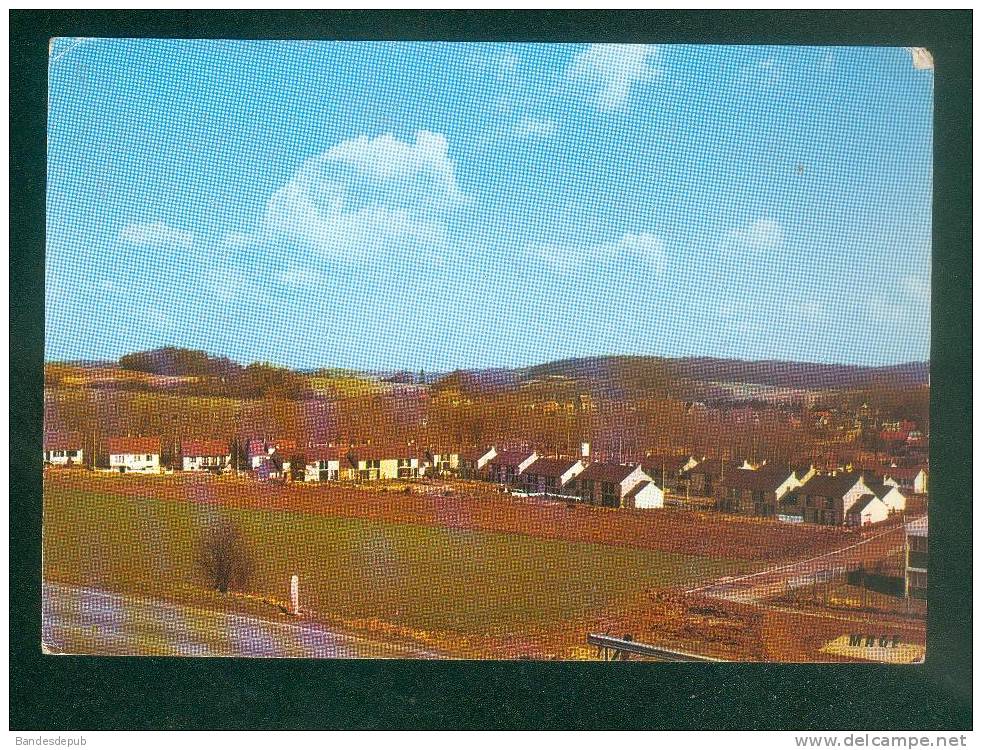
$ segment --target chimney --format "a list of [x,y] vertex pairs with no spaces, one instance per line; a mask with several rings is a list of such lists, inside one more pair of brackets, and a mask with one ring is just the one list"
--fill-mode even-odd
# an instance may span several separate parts
[[290,595],[290,610],[293,615],[299,615],[300,611],[299,606],[299,584],[298,577],[295,573],[291,578]]
[[590,458],[590,452],[591,444],[588,442],[581,442],[581,460],[585,463],[589,462]]

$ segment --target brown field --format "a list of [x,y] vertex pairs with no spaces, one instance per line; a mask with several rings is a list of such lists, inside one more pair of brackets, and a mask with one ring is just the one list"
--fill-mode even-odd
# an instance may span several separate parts
[[[703,578],[688,581],[652,569],[632,594],[613,596],[601,607],[576,607],[538,622],[542,613],[502,591],[485,598],[496,603],[493,616],[504,618],[499,629],[487,628],[482,620],[489,612],[474,610],[467,628],[445,619],[462,602],[428,600],[426,591],[415,592],[402,606],[420,610],[412,618],[379,617],[371,597],[355,608],[359,587],[346,592],[342,612],[329,596],[324,598],[324,619],[335,627],[419,642],[468,658],[595,658],[594,651],[583,642],[587,632],[630,634],[637,640],[729,660],[750,661],[850,661],[821,651],[824,645],[849,633],[872,630],[900,636],[908,643],[924,643],[924,620],[789,606],[761,593],[759,601],[743,602],[715,597],[703,584],[729,569],[733,575],[815,557],[856,543],[886,528],[866,533],[678,510],[642,511],[614,510],[505,496],[484,483],[432,482],[349,485],[260,484],[253,480],[203,475],[121,476],[76,470],[47,470],[45,477],[45,493],[67,500],[92,497],[144,499],[173,505],[214,504],[244,512],[257,509],[256,523],[278,524],[277,515],[345,523],[380,522],[398,527],[500,534],[494,545],[508,545],[507,539],[543,539],[543,545],[588,543],[633,554],[632,550],[705,559]],[[836,557],[837,562],[874,561],[895,545],[900,529],[894,525],[888,535]],[[751,580],[762,592],[773,578],[767,573]],[[614,587],[629,571],[614,569],[609,584]],[[497,575],[510,576],[506,564]],[[556,580],[535,585],[557,586]]]
[[479,530],[577,542],[586,542],[764,563],[798,559],[827,552],[863,538],[860,532],[680,510],[618,510],[502,495],[486,484],[461,482],[370,485],[259,484],[253,480],[202,475],[132,476],[53,470],[45,475],[46,486],[70,487],[77,491],[90,491],[147,498],[217,503],[231,507],[281,510],[447,528]]

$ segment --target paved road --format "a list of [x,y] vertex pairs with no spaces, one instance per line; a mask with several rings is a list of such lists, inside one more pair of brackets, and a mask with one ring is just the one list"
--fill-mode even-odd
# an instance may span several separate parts
[[159,600],[114,593],[96,589],[44,583],[42,601],[42,641],[46,650],[52,653],[120,655],[215,656],[325,658],[439,658],[439,654],[421,649],[337,633],[311,622],[282,622],[251,616],[218,612]]
[[847,570],[857,562],[863,560],[872,547],[878,558],[904,549],[904,526],[900,525],[875,533],[861,541],[822,555],[742,576],[724,578],[689,589],[684,593],[696,593],[743,603],[752,604],[786,592],[788,588],[803,588]]

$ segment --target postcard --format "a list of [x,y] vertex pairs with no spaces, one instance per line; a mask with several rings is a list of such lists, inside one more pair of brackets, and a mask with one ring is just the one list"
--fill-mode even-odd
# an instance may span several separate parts
[[427,659],[915,663],[925,660],[928,558],[933,61],[921,48],[54,38],[50,44],[45,311],[42,646],[50,654]]

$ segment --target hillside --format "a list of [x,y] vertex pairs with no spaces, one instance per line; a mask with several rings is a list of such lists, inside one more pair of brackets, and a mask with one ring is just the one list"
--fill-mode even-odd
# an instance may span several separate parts
[[514,371],[526,379],[560,377],[612,383],[664,383],[678,381],[751,384],[801,390],[851,389],[883,385],[927,385],[929,381],[929,362],[917,362],[881,367],[868,367],[780,361],[774,360],[750,361],[702,357],[676,359],[645,356],[603,356],[555,361]]
[[686,400],[721,401],[775,400],[808,392],[919,388],[929,385],[929,362],[917,362],[881,367],[866,367],[768,360],[750,361],[702,357],[680,358],[611,355],[560,360],[519,368],[459,369],[449,373],[370,372],[330,367],[301,371],[265,363],[243,365],[199,351],[171,347],[126,355],[116,363],[84,367],[74,363],[50,363],[46,368],[49,384],[63,386],[176,391],[197,395],[251,398],[324,399],[388,392],[457,392],[470,397],[527,390],[545,391],[571,387],[595,397],[617,399],[653,397]]

